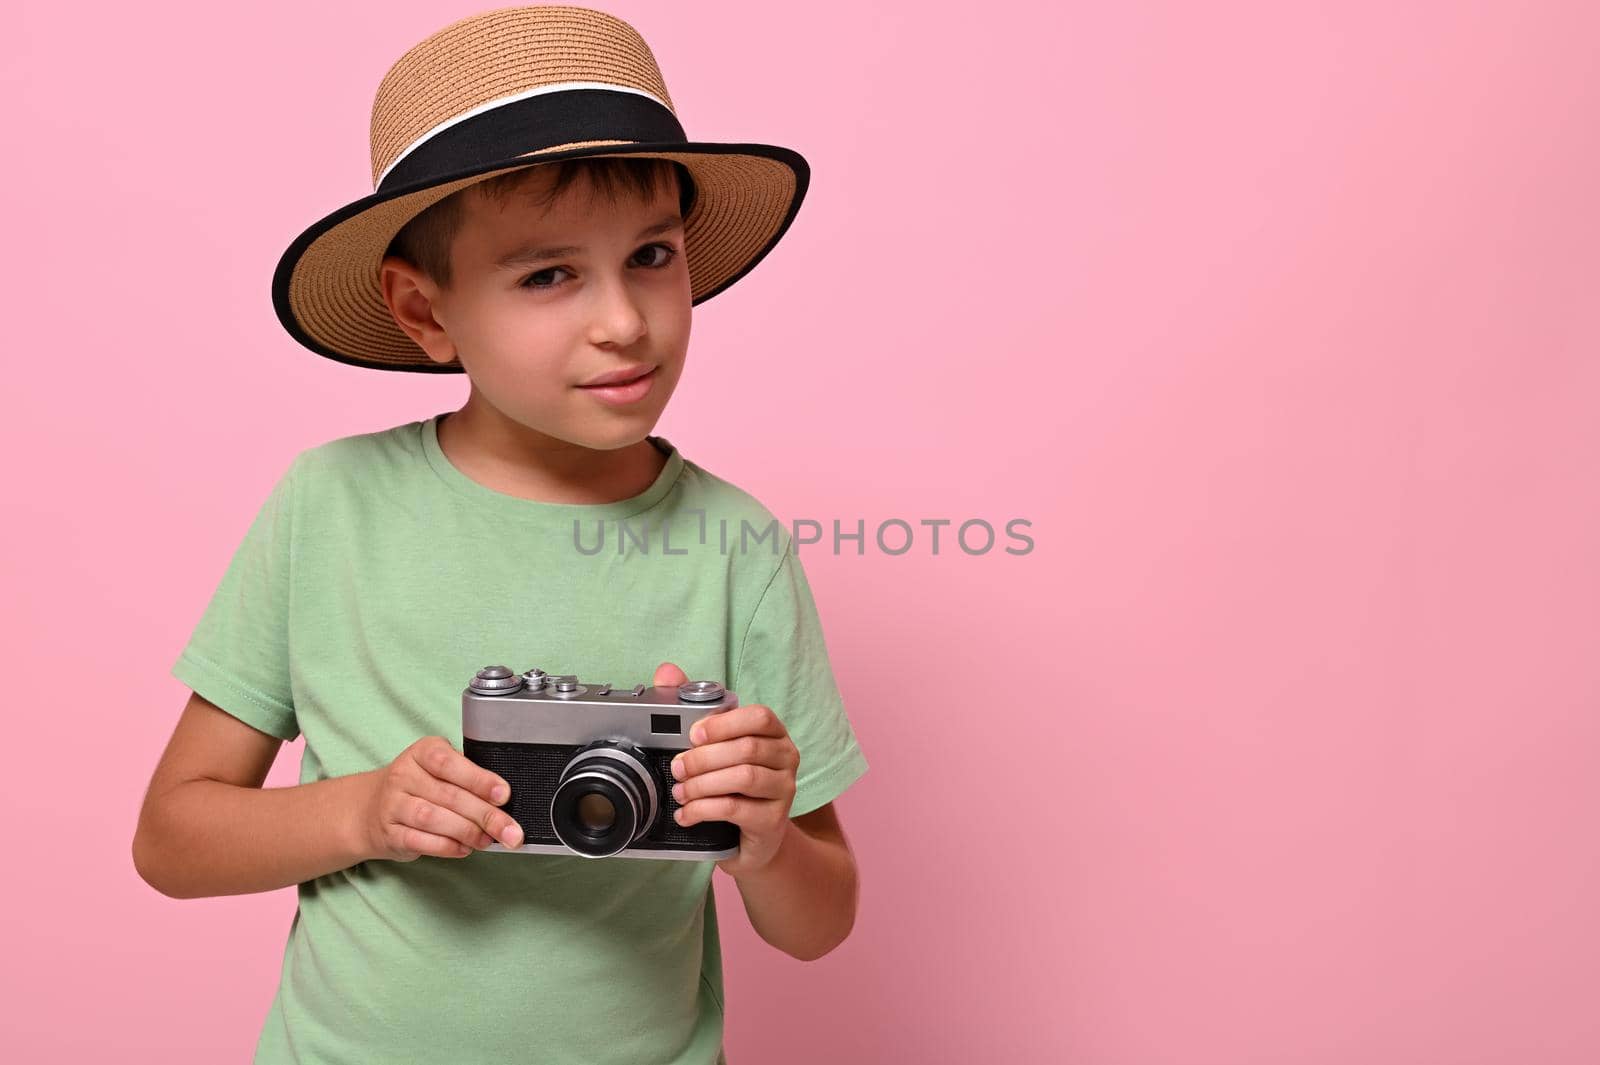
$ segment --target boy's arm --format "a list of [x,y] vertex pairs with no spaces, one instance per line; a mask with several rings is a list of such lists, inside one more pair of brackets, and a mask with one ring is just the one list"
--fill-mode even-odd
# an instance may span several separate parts
[[772,860],[758,871],[735,876],[749,920],[763,940],[806,962],[826,955],[847,938],[854,924],[859,890],[855,860],[832,802],[792,819],[785,840]]
[[295,786],[265,789],[261,787],[282,740],[249,726],[196,693],[189,701],[148,790],[133,843],[134,866],[145,881],[169,897],[186,898],[261,892],[293,885],[373,859],[411,861],[423,855],[460,859],[497,841],[512,849],[523,842],[522,830],[499,805],[509,793],[509,782],[468,760],[440,735],[419,739],[383,768]]
[[169,898],[188,898],[261,892],[299,883],[364,861],[351,811],[357,809],[363,783],[359,774],[290,787],[261,788],[283,740],[251,727],[199,695],[193,693],[157,767],[143,803],[132,847],[134,866],[145,881]]

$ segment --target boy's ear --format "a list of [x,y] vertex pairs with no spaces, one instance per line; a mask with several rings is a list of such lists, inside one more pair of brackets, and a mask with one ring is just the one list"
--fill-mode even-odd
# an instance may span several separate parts
[[433,305],[440,291],[434,281],[404,259],[389,254],[380,263],[380,288],[386,304],[397,325],[434,361],[443,364],[451,362],[456,356],[455,346],[433,315]]

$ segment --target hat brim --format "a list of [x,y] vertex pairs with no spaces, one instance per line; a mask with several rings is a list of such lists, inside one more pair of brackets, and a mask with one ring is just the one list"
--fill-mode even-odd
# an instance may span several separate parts
[[351,365],[404,372],[463,373],[459,360],[444,364],[434,361],[397,326],[379,287],[379,264],[398,230],[419,213],[452,193],[505,172],[579,157],[640,156],[672,160],[688,168],[696,184],[696,199],[684,221],[685,255],[691,278],[691,305],[697,305],[726,289],[759,263],[783,236],[797,213],[809,184],[809,165],[798,152],[772,144],[594,142],[542,151],[480,165],[419,184],[375,193],[338,209],[302,232],[284,252],[273,275],[272,298],[279,321],[296,341],[320,355]]

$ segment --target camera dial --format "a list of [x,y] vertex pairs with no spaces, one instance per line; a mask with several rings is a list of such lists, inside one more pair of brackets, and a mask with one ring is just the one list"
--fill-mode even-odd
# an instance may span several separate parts
[[700,680],[686,682],[678,687],[678,695],[680,700],[692,702],[717,702],[723,698],[724,688],[720,683],[708,680]]
[[514,693],[522,687],[523,679],[503,665],[492,665],[479,670],[470,682],[469,687],[473,692],[483,695],[501,695]]

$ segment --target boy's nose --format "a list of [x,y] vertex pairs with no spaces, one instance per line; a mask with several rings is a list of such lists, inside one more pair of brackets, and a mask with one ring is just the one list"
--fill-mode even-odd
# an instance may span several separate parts
[[599,308],[591,330],[590,341],[598,346],[610,345],[623,349],[631,348],[645,335],[648,325],[645,316],[624,283],[614,282],[606,286],[606,293],[599,298]]

